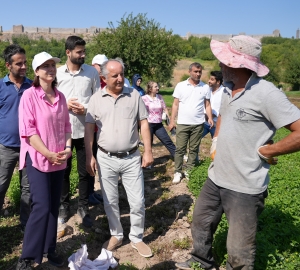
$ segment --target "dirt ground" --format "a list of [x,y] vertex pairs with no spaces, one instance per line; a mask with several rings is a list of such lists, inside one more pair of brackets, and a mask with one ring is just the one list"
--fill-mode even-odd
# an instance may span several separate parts
[[[144,258],[140,256],[136,250],[131,247],[128,237],[130,228],[129,211],[126,194],[122,184],[119,184],[119,202],[121,214],[121,220],[124,230],[124,236],[123,245],[113,252],[113,256],[119,263],[118,269],[176,269],[175,262],[184,261],[189,258],[189,254],[192,244],[190,227],[191,215],[191,207],[195,199],[190,193],[187,187],[185,178],[181,183],[172,186],[172,178],[174,171],[174,163],[170,158],[169,152],[166,149],[158,140],[154,140],[153,150],[154,160],[153,168],[149,169],[144,169],[145,187],[145,195],[146,215],[144,240],[152,249],[154,255],[150,258]],[[57,249],[58,253],[63,255],[65,259],[65,264],[61,269],[63,270],[68,269],[68,257],[79,249],[82,244],[86,244],[89,255],[89,259],[94,260],[101,252],[102,244],[110,237],[107,219],[102,205],[90,207],[90,215],[95,219],[93,227],[89,229],[85,228],[80,224],[80,220],[76,213],[77,207],[77,199],[76,196],[71,200],[71,217],[67,222],[66,235],[58,240]],[[201,150],[201,156],[207,155],[210,139],[204,138]],[[48,264],[45,259],[41,265],[36,265],[34,269],[58,269]],[[20,244],[13,249],[13,253],[17,256],[21,253],[22,243],[20,240]],[[98,181],[95,186],[97,192],[101,192]],[[3,207],[9,209],[9,203]],[[7,269],[15,269],[15,264],[14,266]],[[171,137],[174,141],[176,137]]]

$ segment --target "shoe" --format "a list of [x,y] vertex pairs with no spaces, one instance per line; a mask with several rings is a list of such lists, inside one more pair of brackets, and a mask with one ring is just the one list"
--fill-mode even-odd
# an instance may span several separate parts
[[103,202],[103,198],[102,195],[98,194],[99,193],[94,192],[94,196],[98,201]]
[[54,266],[59,267],[63,266],[64,265],[64,261],[62,257],[55,252],[51,252],[53,253],[45,253],[42,255],[46,258],[48,258],[48,263]]
[[59,214],[58,218],[62,219],[66,222],[70,214],[69,206],[66,206],[60,205],[59,210]]
[[79,207],[77,211],[77,213],[82,220],[82,224],[86,227],[89,228],[93,226],[93,221],[90,216],[87,209],[82,208],[84,207]]
[[176,263],[175,265],[178,269],[191,270],[193,269],[189,266],[189,260],[187,260],[187,261],[179,263]]
[[183,159],[186,163],[188,160],[188,156],[186,155],[184,155]]
[[149,246],[147,245],[142,241],[141,242],[135,243],[131,242],[131,246],[138,251],[138,253],[142,256],[146,258],[153,256],[152,252]]
[[[191,261],[190,263],[190,259],[184,262],[178,263],[175,264],[175,266],[179,269],[188,270],[192,270],[191,266],[190,265]],[[219,268],[214,266],[211,266],[213,267],[206,269],[209,270],[219,270]]]
[[180,182],[182,178],[182,174],[180,172],[176,172],[174,175],[173,181],[172,182],[173,184],[177,184],[180,183]]
[[186,171],[184,171],[184,175],[187,180],[189,180],[189,173]]
[[95,193],[93,193],[89,195],[88,199],[88,203],[91,205],[99,205],[101,202],[96,198]]
[[103,244],[102,248],[103,248],[109,251],[113,251],[114,250],[118,247],[122,245],[122,240],[123,239],[119,240],[114,236],[113,236]]
[[31,260],[23,259],[19,258],[16,268],[16,270],[32,270],[31,264]]

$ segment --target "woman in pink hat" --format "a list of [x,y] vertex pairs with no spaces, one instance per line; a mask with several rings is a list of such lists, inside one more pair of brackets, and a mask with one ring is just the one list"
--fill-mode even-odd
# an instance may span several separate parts
[[71,154],[71,127],[66,100],[63,94],[56,89],[56,64],[61,60],[45,52],[35,55],[32,64],[35,75],[32,87],[25,91],[20,102],[19,111],[19,128],[21,140],[21,145],[19,167],[20,170],[26,167],[29,181],[32,204],[32,210],[26,226],[24,237],[22,253],[17,265],[16,269],[31,269],[31,261],[41,264],[43,257],[47,257],[50,264],[57,266],[62,266],[64,262],[62,258],[55,252],[56,246],[57,224],[58,213],[60,201],[60,196],[66,161]]

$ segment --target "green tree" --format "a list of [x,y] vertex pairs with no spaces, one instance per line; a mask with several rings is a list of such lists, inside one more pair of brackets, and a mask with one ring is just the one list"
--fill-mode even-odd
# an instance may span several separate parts
[[287,63],[286,68],[284,72],[284,79],[286,83],[290,83],[292,87],[292,90],[300,90],[300,56],[299,54],[297,55],[291,55],[288,60]]
[[125,64],[125,76],[131,78],[133,74],[138,73],[142,75],[144,80],[154,80],[162,83],[167,82],[171,79],[174,67],[181,51],[180,43],[176,37],[172,35],[172,30],[167,30],[163,28],[156,22],[152,19],[148,19],[145,14],[139,14],[134,17],[131,12],[127,17],[124,16],[115,28],[112,22],[109,23],[109,28],[95,36],[93,42],[89,47],[89,53],[97,54],[99,53],[104,54],[110,58],[121,57]]

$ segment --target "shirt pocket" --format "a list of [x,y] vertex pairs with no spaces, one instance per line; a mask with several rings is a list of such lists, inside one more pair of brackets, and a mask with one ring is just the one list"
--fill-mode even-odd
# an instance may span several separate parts
[[79,90],[80,92],[82,97],[89,97],[93,94],[92,91],[92,84],[91,79],[87,78],[88,77],[83,77],[79,84],[80,90]]
[[132,119],[133,117],[133,108],[131,107],[124,107],[123,110],[123,118],[126,119]]

